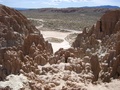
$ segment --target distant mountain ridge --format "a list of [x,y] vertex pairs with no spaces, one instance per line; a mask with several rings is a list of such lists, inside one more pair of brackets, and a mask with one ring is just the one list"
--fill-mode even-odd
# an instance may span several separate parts
[[116,9],[120,8],[119,6],[106,5],[101,5],[103,6],[89,6],[91,7],[86,6],[83,8],[105,8],[112,9]]
[[14,8],[14,9],[19,11],[20,10],[29,10],[31,8]]
[[[112,6],[112,5],[102,5],[102,6],[84,6],[84,7],[68,7],[66,8],[67,9],[67,8],[106,8],[106,9],[117,9],[120,8],[119,6]],[[18,7],[17,9],[16,7],[13,7],[14,9],[16,9],[16,10],[43,9],[43,8],[20,8]],[[57,8],[57,9],[62,9],[62,8]],[[56,8],[53,8],[53,9],[56,9]],[[48,8],[46,8],[47,10]],[[45,8],[44,8],[45,9]],[[65,8],[64,9],[65,9]]]

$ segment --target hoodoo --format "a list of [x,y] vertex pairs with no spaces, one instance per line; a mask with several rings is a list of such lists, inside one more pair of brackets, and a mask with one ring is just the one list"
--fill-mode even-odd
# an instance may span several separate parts
[[[92,54],[97,54],[97,55],[99,58],[99,62],[101,69],[100,77],[104,80],[102,81],[109,81],[111,77],[117,78],[118,76],[119,78],[120,72],[119,74],[120,61],[119,57],[120,53],[119,45],[120,27],[120,10],[116,10],[114,11],[110,11],[103,15],[99,21],[97,21],[96,25],[95,25],[86,33],[85,34],[83,30],[83,33],[78,35],[74,43],[73,42],[73,47],[76,48],[82,48],[85,53],[87,53],[89,49],[89,57],[91,57],[91,62],[94,61],[94,59],[92,59]],[[98,64],[95,68],[95,69],[99,67],[99,65]],[[96,63],[92,64],[92,63],[90,64],[93,65]],[[96,61],[97,63],[97,58]],[[93,72],[94,74],[94,69]],[[90,66],[92,67],[94,66]]]
[[[90,30],[84,29],[82,33],[79,34],[73,43],[71,48],[67,49],[59,49],[54,55],[51,44],[47,41],[45,41],[42,35],[39,30],[34,27],[27,19],[27,18],[17,11],[8,7],[1,5],[0,6],[0,82],[0,90],[16,90],[16,88],[11,86],[12,84],[5,86],[5,84],[3,85],[2,81],[10,80],[11,77],[14,80],[18,79],[21,83],[14,82],[14,83],[17,87],[17,88],[20,87],[19,90],[77,90],[86,89],[90,90],[86,87],[91,83],[95,83],[97,84],[105,82],[110,82],[112,78],[117,80],[120,76],[120,10],[110,11],[104,14],[101,18]],[[20,81],[18,78],[14,78],[14,75],[18,75],[15,77],[20,77]]]
[[[0,80],[4,80],[4,79],[7,75],[14,74],[20,74],[20,70],[22,70],[27,73],[31,71],[36,72],[35,69],[37,69],[36,65],[35,67],[35,63],[40,64],[42,64],[42,60],[46,60],[49,56],[50,55],[52,55],[53,51],[51,45],[51,44],[44,40],[43,36],[42,35],[39,30],[36,29],[27,19],[27,18],[17,11],[8,7],[1,5],[0,6],[0,66]],[[38,54],[40,55],[40,59],[34,59]],[[36,63],[39,62],[41,63]]]

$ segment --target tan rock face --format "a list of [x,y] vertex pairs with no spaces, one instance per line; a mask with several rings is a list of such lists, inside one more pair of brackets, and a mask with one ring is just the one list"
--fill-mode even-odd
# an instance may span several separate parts
[[0,6],[0,36],[2,40],[3,38],[3,45],[2,42],[0,46],[2,47],[6,47],[15,46],[23,44],[24,39],[26,35],[30,35],[29,34],[34,32],[39,33],[37,29],[28,21],[26,17],[25,17],[20,13],[17,11],[13,9],[11,9],[5,6],[1,5]]
[[83,32],[83,33],[78,35],[74,43],[73,42],[73,47],[78,47],[82,45],[80,43],[82,42],[83,44],[82,40],[84,39],[85,41],[87,37],[88,38],[92,36],[92,34],[95,34],[95,37],[99,39],[103,39],[106,35],[110,36],[111,34],[115,34],[116,32],[120,30],[120,11],[118,10],[114,10],[116,11],[110,11],[103,15],[99,21],[97,21],[96,26],[93,26],[88,32],[84,31]]
[[[31,34],[27,36],[24,41],[23,49],[26,55],[27,54],[31,54],[32,52],[33,51],[34,53],[34,50],[32,50],[31,49],[33,48],[30,46],[33,44],[35,44],[35,46],[39,46],[37,45],[41,46],[38,48],[42,51],[44,51],[45,50],[51,54],[53,53],[53,51],[51,46],[52,45],[47,42],[46,43],[42,35],[35,34]],[[32,51],[31,52],[29,51],[30,49]],[[31,47],[31,48],[30,48],[30,47]]]
[[[85,55],[83,56],[87,56],[91,57],[90,61],[91,65],[91,70],[92,70],[95,77],[94,81],[95,79],[96,81],[99,77],[99,76],[101,77],[103,81],[105,81],[109,82],[111,77],[113,77],[115,78],[119,76],[119,58],[118,60],[120,53],[119,47],[120,29],[120,10],[115,10],[117,11],[110,11],[103,15],[99,21],[97,21],[96,26],[93,26],[87,33],[86,28],[83,32],[83,33],[78,35],[74,43],[73,42],[73,47],[78,49],[77,50],[78,52],[79,48],[82,48],[83,50]],[[98,58],[94,56],[91,54],[97,54],[98,56]],[[84,61],[84,58],[83,59]]]
[[45,65],[47,62],[50,56],[52,55],[53,51],[51,45],[51,44],[44,40],[43,36],[41,35],[40,31],[37,30],[27,19],[27,18],[22,15],[22,14],[15,10],[2,5],[0,5],[0,80],[3,80],[7,75],[12,74],[16,74],[33,72],[37,74],[39,74],[40,71],[37,66],[40,65]]
[[95,31],[93,32],[97,34],[97,38],[101,38],[105,36],[106,35],[110,35],[117,32],[118,31],[120,30],[116,28],[118,28],[119,27],[120,27],[119,25],[118,27],[118,24],[120,21],[119,22],[120,18],[120,14],[119,10],[115,10],[117,11],[111,11],[113,12],[109,11],[108,13],[104,14],[100,20],[100,21],[97,22]]

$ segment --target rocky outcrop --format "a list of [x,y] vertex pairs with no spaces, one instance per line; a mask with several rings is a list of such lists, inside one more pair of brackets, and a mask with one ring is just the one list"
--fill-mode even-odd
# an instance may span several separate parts
[[33,72],[37,74],[39,74],[40,71],[37,66],[40,65],[44,65],[48,62],[47,61],[52,54],[53,52],[51,44],[44,40],[44,39],[39,30],[36,29],[27,19],[27,18],[22,15],[22,14],[15,10],[5,6],[1,5],[0,6],[0,80],[4,80],[5,77],[11,74],[18,74],[22,73],[24,74],[26,73]]
[[[82,48],[85,53],[85,55],[87,54],[90,58],[91,56],[91,68],[93,72],[96,81],[100,76],[102,80],[105,81],[109,82],[111,77],[118,78],[120,74],[119,73],[119,64],[120,66],[119,59],[120,52],[119,47],[119,38],[118,40],[120,33],[120,10],[116,10],[114,11],[110,11],[103,15],[99,21],[97,21],[96,25],[92,25],[94,26],[89,30],[84,29],[83,33],[79,34],[76,39],[74,43],[73,42],[73,46],[77,51],[80,48]],[[93,54],[97,54],[98,56],[98,58],[94,56],[93,55]]]
[[50,44],[46,41],[44,39],[42,35],[35,34],[31,34],[29,35],[25,38],[23,47],[25,54],[34,54],[31,52],[34,52],[33,48],[31,47],[34,43],[36,47],[37,45],[42,53],[45,49],[47,53],[48,51],[51,55],[53,52],[51,45],[52,44]]
[[[110,82],[111,78],[119,78],[120,74],[120,39],[119,41],[120,35],[120,12],[119,10],[115,11],[107,12],[90,30],[84,29],[83,33],[79,34],[76,39],[71,48],[65,50],[61,48],[54,54],[52,48],[51,44],[44,40],[44,39],[41,33],[33,26],[31,24],[26,18],[17,11],[16,11],[5,6],[1,5],[0,8],[0,43],[0,80],[5,80],[5,77],[11,74],[24,74],[28,79],[29,80],[27,84],[30,89],[37,90],[45,89],[46,90],[59,88],[61,90],[73,90],[73,89],[77,90],[82,88],[80,84],[77,83],[89,83],[93,82],[93,83],[99,80],[105,82]],[[12,88],[6,87],[4,88],[0,88],[0,89],[4,90],[8,90]],[[110,24],[106,21],[110,19]],[[25,88],[24,87],[20,89],[22,90]],[[61,83],[62,80],[62,85]]]
[[100,39],[106,35],[110,35],[109,36],[112,34],[117,33],[115,32],[119,31],[120,27],[118,24],[120,23],[119,19],[120,21],[120,11],[119,10],[115,10],[115,11],[110,12],[112,11],[110,11],[103,15],[101,19],[97,22],[96,27],[94,31],[95,35],[96,33],[97,38],[101,38]]
[[27,18],[17,11],[13,9],[11,9],[5,6],[1,5],[0,6],[0,36],[1,42],[0,46],[2,47],[6,47],[15,46],[23,44],[23,43],[25,36],[29,35],[31,33],[39,33],[39,32],[27,19]]
[[93,26],[87,33],[85,28],[85,30],[83,30],[83,33],[78,35],[75,42],[73,43],[73,47],[79,47],[80,42],[82,42],[81,38],[82,40],[84,37],[84,40],[90,37],[94,34],[97,40],[98,39],[102,39],[108,35],[109,36],[112,34],[118,33],[116,32],[119,31],[120,27],[120,11],[118,10],[114,10],[116,11],[110,11],[103,15],[99,21],[97,21],[96,26],[94,24]]

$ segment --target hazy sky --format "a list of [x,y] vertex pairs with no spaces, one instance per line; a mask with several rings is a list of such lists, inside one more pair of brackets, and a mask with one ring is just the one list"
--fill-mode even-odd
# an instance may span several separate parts
[[22,8],[20,7],[25,8],[37,8],[52,7],[56,7],[60,8],[67,7],[77,7],[88,6],[92,6],[107,5],[111,5],[120,6],[120,0],[0,0],[0,3],[7,6],[14,7],[18,7]]

